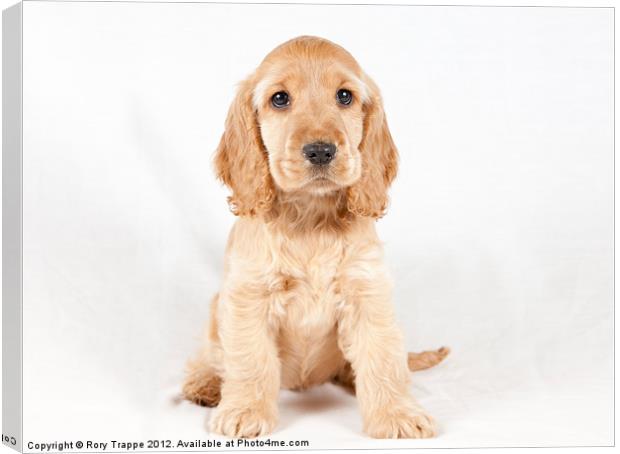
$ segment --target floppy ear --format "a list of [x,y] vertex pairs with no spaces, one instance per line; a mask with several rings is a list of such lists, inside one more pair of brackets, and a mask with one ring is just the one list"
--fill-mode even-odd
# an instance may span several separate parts
[[369,100],[364,104],[364,135],[359,148],[362,160],[362,173],[360,178],[355,184],[348,188],[347,195],[347,207],[350,212],[360,216],[372,217],[376,219],[381,218],[385,213],[388,203],[387,191],[397,172],[398,160],[398,153],[388,127],[379,91],[375,83],[366,76],[364,81],[370,92]]
[[225,129],[215,155],[215,165],[217,176],[223,182],[232,190],[232,195],[228,199],[229,206],[234,215],[245,216],[254,216],[270,209],[275,195],[274,185],[269,170],[267,152],[262,141],[254,107],[252,101],[253,84],[250,78],[242,83],[233,102],[230,107],[225,125]]

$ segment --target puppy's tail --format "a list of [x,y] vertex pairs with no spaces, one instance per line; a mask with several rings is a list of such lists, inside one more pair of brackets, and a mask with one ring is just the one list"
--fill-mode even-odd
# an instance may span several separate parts
[[408,366],[411,371],[415,371],[427,369],[438,364],[450,353],[450,349],[447,347],[442,347],[437,350],[433,350],[420,352],[408,352]]

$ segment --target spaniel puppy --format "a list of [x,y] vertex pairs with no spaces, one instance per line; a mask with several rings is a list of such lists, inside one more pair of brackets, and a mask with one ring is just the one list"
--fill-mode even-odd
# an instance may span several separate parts
[[432,437],[435,432],[434,423],[409,393],[409,371],[429,367],[442,360],[448,349],[407,355],[390,300],[391,285],[383,260],[381,243],[375,229],[375,220],[383,216],[388,202],[387,191],[397,172],[397,151],[390,135],[378,88],[346,50],[322,38],[300,37],[284,43],[272,51],[249,78],[243,81],[228,113],[225,130],[214,158],[218,176],[232,191],[229,201],[232,212],[239,217],[231,232],[226,250],[224,277],[219,294],[212,299],[210,328],[201,354],[191,362],[184,387],[185,398],[207,406],[217,406],[210,422],[211,430],[232,437],[254,437],[270,433],[277,425],[279,388],[300,390],[332,380],[355,390],[367,435],[380,438],[407,438]]

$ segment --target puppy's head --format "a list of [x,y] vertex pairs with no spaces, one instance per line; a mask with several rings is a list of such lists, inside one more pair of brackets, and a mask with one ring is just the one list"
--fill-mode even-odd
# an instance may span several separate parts
[[234,192],[229,201],[234,214],[251,216],[269,211],[279,191],[320,197],[339,191],[346,191],[347,210],[359,216],[382,217],[387,204],[387,189],[397,172],[397,152],[388,128],[379,91],[374,83],[346,50],[326,40],[313,37],[300,37],[284,43],[271,52],[252,75],[242,83],[229,111],[225,130],[216,153],[215,163],[218,175]]

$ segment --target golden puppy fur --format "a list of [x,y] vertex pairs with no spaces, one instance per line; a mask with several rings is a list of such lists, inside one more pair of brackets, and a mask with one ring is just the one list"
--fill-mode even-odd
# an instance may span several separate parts
[[[397,151],[390,135],[378,88],[346,50],[322,38],[298,37],[272,50],[252,75],[242,82],[231,106],[215,159],[218,177],[233,191],[229,201],[232,212],[239,216],[227,243],[224,277],[220,292],[213,299],[209,332],[200,355],[190,363],[184,389],[185,398],[204,405],[217,406],[210,422],[211,430],[232,437],[254,437],[271,433],[278,420],[277,398],[280,387],[299,390],[333,380],[355,390],[367,435],[382,438],[429,437],[435,434],[434,422],[411,397],[409,371],[429,367],[445,358],[448,349],[407,355],[390,300],[391,284],[383,260],[382,247],[375,229],[375,220],[384,214],[388,202],[387,189],[397,173]],[[337,151],[328,165],[314,165],[301,153],[304,145],[319,141],[336,145]],[[281,109],[271,103],[276,92],[287,92],[290,104]],[[353,95],[349,106],[338,102],[336,93],[344,88]]]

